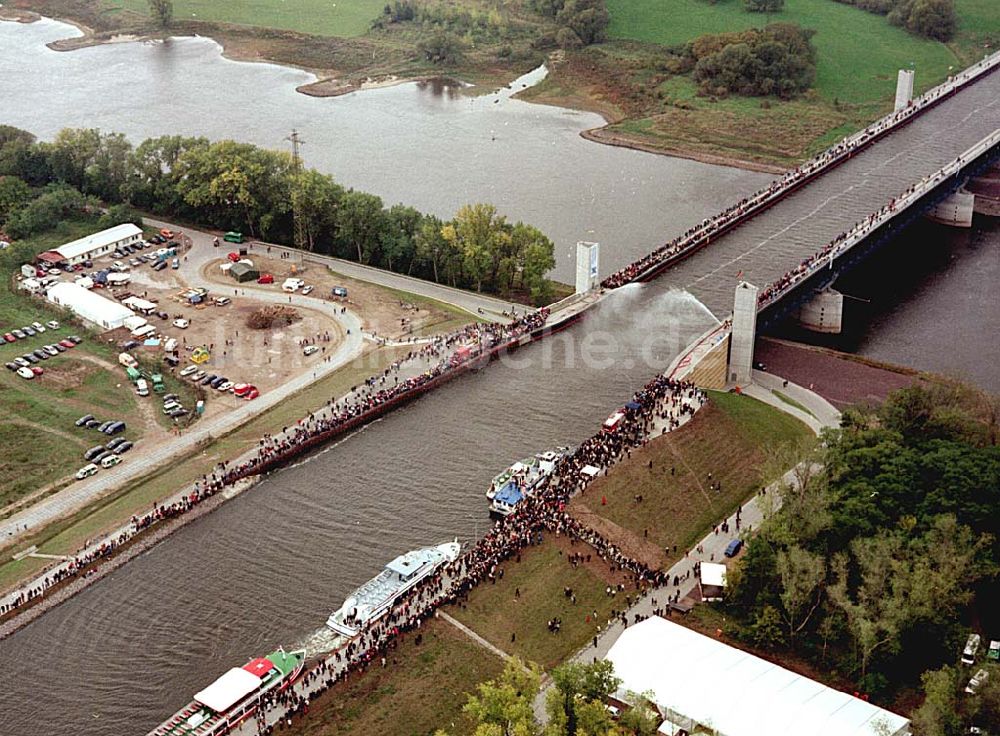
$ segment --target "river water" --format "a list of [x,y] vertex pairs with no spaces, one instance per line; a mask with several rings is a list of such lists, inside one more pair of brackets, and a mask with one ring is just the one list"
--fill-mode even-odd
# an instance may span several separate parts
[[[616,406],[715,320],[696,299],[661,282],[620,290],[577,325],[549,341],[527,347],[479,374],[467,375],[302,463],[273,475],[251,491],[187,528],[0,644],[0,736],[143,734],[221,671],[271,647],[310,642],[347,593],[401,551],[455,537],[470,542],[487,528],[484,488],[490,477],[518,457],[553,445],[580,442]],[[307,98],[292,91],[310,76],[272,65],[235,63],[221,59],[218,46],[206,39],[104,46],[62,54],[45,49],[43,43],[74,33],[66,25],[46,21],[29,25],[0,23],[0,120],[49,137],[66,125],[120,130],[135,140],[166,133],[235,138],[277,148],[293,126],[303,132],[307,164],[331,173],[342,182],[446,216],[467,201],[492,201],[511,217],[536,224],[552,236],[560,253],[556,277],[572,278],[571,247],[578,238],[602,241],[602,272],[632,259],[762,184],[767,176],[592,144],[579,138],[579,130],[601,124],[596,116],[521,103],[505,93],[470,98],[433,85],[409,84],[332,99]],[[963,279],[912,286],[903,303],[922,304],[925,293],[942,289],[942,313],[930,321],[975,325],[947,296],[947,290],[987,287],[973,266]],[[884,314],[861,345],[890,360],[897,349],[891,336],[929,319],[916,306],[900,320]],[[915,359],[953,353],[947,336],[936,333],[939,344],[925,344]]]

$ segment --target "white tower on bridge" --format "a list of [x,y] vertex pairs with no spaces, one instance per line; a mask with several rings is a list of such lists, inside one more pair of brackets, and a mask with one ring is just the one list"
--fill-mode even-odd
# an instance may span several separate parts
[[913,96],[914,76],[914,70],[900,70],[898,73],[894,110],[898,111],[907,107],[911,101]]
[[595,242],[578,241],[577,247],[575,290],[577,294],[585,293],[599,286],[599,244]]
[[735,294],[729,358],[728,381],[740,385],[746,385],[752,382],[752,375],[758,301],[758,287],[741,280],[736,287]]

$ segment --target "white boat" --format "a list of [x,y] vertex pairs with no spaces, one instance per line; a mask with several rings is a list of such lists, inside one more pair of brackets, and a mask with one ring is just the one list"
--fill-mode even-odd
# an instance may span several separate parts
[[529,492],[552,473],[558,460],[571,450],[566,447],[560,447],[553,451],[548,451],[517,461],[501,473],[494,477],[486,494],[487,499],[492,501],[496,493],[513,481],[524,494]]
[[408,552],[390,561],[378,575],[361,586],[345,600],[341,608],[331,614],[326,623],[327,627],[344,636],[353,637],[368,623],[378,619],[390,610],[395,600],[445,564],[458,558],[461,548],[460,544],[456,541]]

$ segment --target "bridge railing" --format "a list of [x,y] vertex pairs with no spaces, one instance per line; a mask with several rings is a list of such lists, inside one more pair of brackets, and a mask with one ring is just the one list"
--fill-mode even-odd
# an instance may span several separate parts
[[939,186],[941,182],[961,172],[964,166],[1000,144],[1000,128],[961,154],[936,172],[925,177],[850,229],[805,260],[796,268],[762,289],[758,298],[758,311],[774,304],[826,266],[832,267],[834,261],[866,238],[873,232],[906,210]]
[[846,137],[817,156],[783,175],[762,189],[711,218],[703,221],[680,236],[606,278],[601,285],[606,288],[614,288],[637,281],[648,281],[670,266],[689,256],[722,235],[756,216],[796,190],[831,169],[839,165],[879,139],[905,124],[959,90],[995,70],[1000,64],[1000,51],[988,56],[914,99],[906,108],[890,113],[858,132]]

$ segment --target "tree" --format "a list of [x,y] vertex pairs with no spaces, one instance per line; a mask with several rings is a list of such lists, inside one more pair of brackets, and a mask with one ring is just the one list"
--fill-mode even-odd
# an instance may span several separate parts
[[21,179],[15,176],[0,176],[0,226],[4,223],[12,213],[27,203],[31,197],[31,191],[27,184]]
[[132,223],[142,228],[143,220],[140,214],[130,206],[123,204],[118,204],[110,207],[107,212],[100,217],[98,223],[98,227],[105,229],[113,227],[121,224]]
[[603,0],[566,0],[556,16],[556,21],[561,25],[572,30],[583,45],[588,45],[601,42],[606,40],[610,17]]
[[923,736],[951,736],[960,732],[962,722],[959,713],[958,693],[960,686],[960,673],[953,667],[947,666],[940,669],[923,673],[921,679],[924,691],[924,701],[913,714],[913,724]]
[[539,730],[533,715],[533,701],[539,690],[541,679],[541,672],[536,665],[525,666],[517,657],[508,659],[499,678],[477,685],[477,694],[470,694],[463,710],[479,724],[475,732],[475,736],[535,736]]
[[777,568],[781,581],[780,599],[782,604],[782,617],[788,629],[788,638],[791,642],[795,637],[807,624],[822,602],[823,588],[827,573],[827,569],[824,557],[797,546],[792,546],[785,550],[779,551],[777,555]]
[[385,228],[385,220],[381,197],[350,189],[341,199],[336,218],[338,241],[344,249],[353,246],[359,263],[369,263],[377,254]]
[[151,13],[158,26],[163,29],[167,29],[172,24],[173,12],[172,0],[148,0]]
[[430,37],[417,43],[417,48],[424,58],[432,63],[440,65],[455,63],[461,55],[462,43],[456,36],[444,30],[439,30]]
[[51,185],[44,193],[14,212],[6,224],[5,229],[13,238],[18,239],[54,228],[64,219],[96,208],[98,206],[72,187],[61,185]]
[[304,224],[308,250],[316,251],[324,233],[328,235],[326,242],[332,246],[332,236],[336,228],[338,210],[346,191],[329,176],[309,168],[293,175],[292,187],[295,194],[295,202],[298,209],[298,216]]
[[[554,688],[547,695],[546,707],[552,723],[560,724],[560,734],[567,736],[576,736],[578,729],[587,734],[605,734],[611,724],[606,710],[603,706],[606,698],[617,689],[621,682],[613,673],[613,663],[604,659],[588,664],[569,662],[554,668],[551,674]],[[584,707],[594,703],[598,703],[600,712],[596,714],[590,709],[583,711]]]
[[462,256],[463,270],[475,285],[477,291],[481,291],[484,284],[490,276],[496,254],[502,249],[509,236],[504,217],[497,215],[495,207],[487,204],[474,204],[461,207],[452,221],[443,228],[442,235]]

